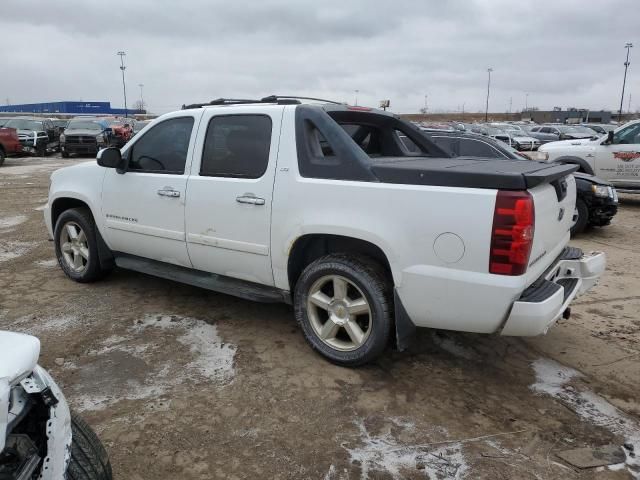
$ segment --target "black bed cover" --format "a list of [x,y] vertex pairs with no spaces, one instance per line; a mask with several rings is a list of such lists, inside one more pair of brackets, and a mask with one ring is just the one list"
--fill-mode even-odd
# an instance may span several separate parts
[[438,158],[421,157],[388,157],[372,160],[371,172],[382,182],[389,183],[476,188],[511,190],[521,190],[530,189],[545,183],[551,183],[576,171],[579,167],[574,165],[551,163],[552,164],[525,160],[479,158],[473,157]]

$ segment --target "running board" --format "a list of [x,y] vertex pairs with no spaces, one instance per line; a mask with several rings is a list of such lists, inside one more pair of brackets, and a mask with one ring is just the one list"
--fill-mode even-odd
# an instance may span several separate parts
[[122,253],[114,252],[116,265],[121,268],[138,272],[190,285],[249,300],[270,303],[291,303],[290,293],[276,288],[225,276],[179,266],[145,258]]

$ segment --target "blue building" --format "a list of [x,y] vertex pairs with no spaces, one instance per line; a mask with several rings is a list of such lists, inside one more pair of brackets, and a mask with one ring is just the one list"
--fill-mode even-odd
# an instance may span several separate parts
[[127,114],[130,115],[143,113],[147,112],[132,109],[112,108],[109,102],[60,101],[62,102],[37,103],[33,104],[7,105],[0,106],[0,112],[11,113],[25,113],[48,114],[53,115],[57,114],[76,115],[114,115],[119,116]]

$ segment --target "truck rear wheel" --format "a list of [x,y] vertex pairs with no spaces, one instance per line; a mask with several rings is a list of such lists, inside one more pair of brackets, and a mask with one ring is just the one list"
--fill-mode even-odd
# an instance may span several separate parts
[[102,444],[92,429],[82,418],[72,411],[71,416],[72,437],[71,456],[67,472],[67,480],[112,480],[112,471],[108,456]]
[[369,362],[381,355],[388,343],[392,328],[392,293],[391,284],[383,268],[372,259],[362,255],[330,254],[318,259],[306,267],[296,285],[294,295],[294,306],[296,318],[302,329],[306,339],[313,348],[332,362],[344,366],[358,366]]
[[0,147],[0,165],[1,167],[4,163],[6,156],[4,150],[3,151]]

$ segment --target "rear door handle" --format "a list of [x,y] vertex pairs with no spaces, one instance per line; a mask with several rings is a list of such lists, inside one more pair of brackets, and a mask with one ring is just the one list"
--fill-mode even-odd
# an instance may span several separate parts
[[157,191],[157,194],[160,196],[171,197],[175,198],[180,197],[180,192],[172,189],[171,187],[164,187],[164,188]]
[[244,196],[240,196],[236,197],[236,201],[239,203],[255,205],[263,205],[265,204],[265,200],[266,199],[253,196],[245,195]]

